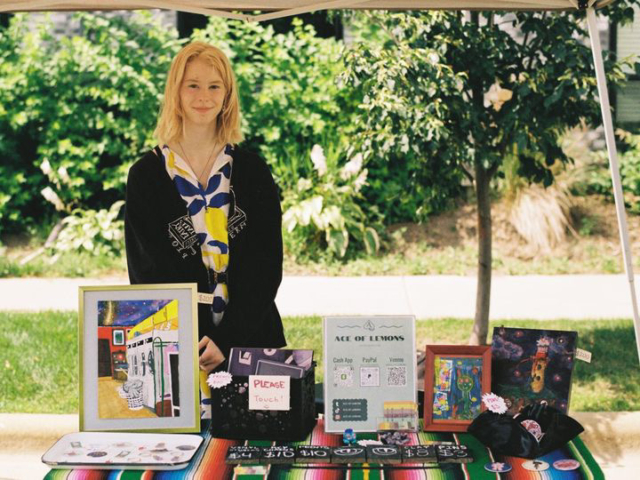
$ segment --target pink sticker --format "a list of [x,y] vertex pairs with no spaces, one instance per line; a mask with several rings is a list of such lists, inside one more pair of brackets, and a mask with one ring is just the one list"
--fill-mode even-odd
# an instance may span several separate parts
[[212,388],[216,389],[224,387],[232,382],[232,375],[227,372],[215,372],[217,373],[210,374],[207,379],[207,384]]
[[527,431],[529,431],[539,443],[544,434],[542,431],[541,427],[537,422],[533,420],[528,419],[521,422],[521,423]]

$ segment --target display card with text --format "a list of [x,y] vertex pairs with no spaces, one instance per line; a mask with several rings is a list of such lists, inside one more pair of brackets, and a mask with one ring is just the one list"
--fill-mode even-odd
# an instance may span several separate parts
[[385,417],[385,406],[396,405],[400,402],[408,406],[409,414],[416,402],[415,320],[413,316],[361,316],[357,317],[324,317],[324,364],[325,430],[329,432],[342,432],[349,427],[355,432],[376,431],[389,424],[389,419]]

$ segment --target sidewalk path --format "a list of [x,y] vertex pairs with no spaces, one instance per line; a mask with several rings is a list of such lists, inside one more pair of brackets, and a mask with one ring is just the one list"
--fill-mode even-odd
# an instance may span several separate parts
[[[277,297],[277,303],[282,316],[311,315],[348,315],[365,314],[389,315],[410,314],[419,319],[451,317],[458,318],[473,318],[475,310],[476,277],[450,276],[437,276],[340,277],[290,276],[284,278]],[[566,319],[633,318],[628,282],[624,275],[583,275],[533,276],[497,276],[493,278],[491,305],[491,319]],[[82,285],[120,285],[129,283],[124,276],[98,279],[0,279],[0,310],[38,311],[45,310],[78,310],[78,287]],[[640,283],[640,275],[635,278],[636,292]]]

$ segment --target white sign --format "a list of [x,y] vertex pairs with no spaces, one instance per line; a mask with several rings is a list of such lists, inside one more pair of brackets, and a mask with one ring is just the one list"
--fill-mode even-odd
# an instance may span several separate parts
[[347,427],[357,432],[373,432],[383,428],[387,423],[385,404],[417,405],[416,388],[415,320],[410,316],[359,316],[355,317],[324,317],[324,354],[325,432],[343,432]]
[[249,410],[290,410],[290,377],[277,375],[253,375],[249,377]]

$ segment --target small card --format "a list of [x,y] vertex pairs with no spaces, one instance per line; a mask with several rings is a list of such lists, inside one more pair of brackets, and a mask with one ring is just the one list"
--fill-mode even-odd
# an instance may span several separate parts
[[198,292],[198,303],[212,305],[214,300],[214,295],[205,293]]
[[261,448],[254,446],[230,446],[227,452],[226,463],[231,464],[258,464],[261,457]]
[[436,448],[438,463],[469,463],[474,461],[465,445],[437,445]]
[[290,383],[291,377],[280,375],[253,375],[249,377],[249,410],[278,410],[285,411],[290,410]]
[[294,463],[295,459],[295,448],[291,446],[273,446],[269,447],[262,447],[262,461],[266,463],[277,464],[290,464]]
[[365,463],[367,459],[366,454],[366,449],[363,447],[346,447],[334,447],[331,453],[332,459],[332,463],[338,464],[361,463]]
[[331,459],[331,448],[326,446],[303,445],[296,447],[296,463],[330,463]]
[[583,361],[588,362],[586,363],[591,363],[592,353],[588,351],[578,348],[576,350],[576,358]]
[[437,463],[436,447],[433,445],[416,445],[412,446],[402,446],[402,454],[403,462],[408,463]]
[[367,459],[368,463],[389,464],[399,464],[402,460],[400,447],[393,445],[370,445],[366,447]]

